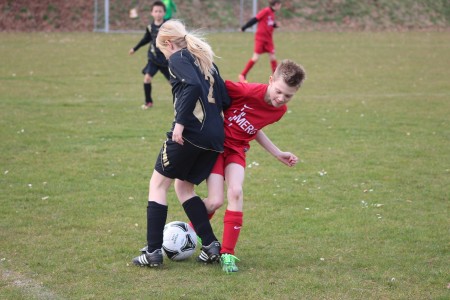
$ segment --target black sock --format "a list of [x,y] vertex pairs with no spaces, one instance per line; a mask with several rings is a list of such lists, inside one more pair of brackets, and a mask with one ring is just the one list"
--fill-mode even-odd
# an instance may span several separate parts
[[147,208],[147,232],[148,252],[152,252],[157,249],[161,249],[163,242],[163,232],[167,217],[168,211],[168,206],[163,205],[153,201],[149,201]]
[[196,196],[183,203],[183,207],[197,234],[202,240],[203,245],[209,246],[212,242],[217,241],[217,239],[213,232],[211,225],[208,218],[207,210],[204,203],[199,196]]
[[152,87],[151,83],[144,83],[144,87],[145,101],[147,103],[153,102],[151,95]]

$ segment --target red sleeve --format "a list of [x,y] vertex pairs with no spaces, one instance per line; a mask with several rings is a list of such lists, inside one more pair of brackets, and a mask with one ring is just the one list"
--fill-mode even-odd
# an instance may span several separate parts
[[237,98],[244,97],[245,97],[246,94],[246,90],[243,83],[234,82],[232,81],[226,80],[225,83],[227,91],[228,94],[231,99],[231,103],[233,103],[233,100]]
[[269,13],[270,7],[267,7],[263,9],[258,12],[256,16],[255,16],[258,21],[260,21],[262,19]]

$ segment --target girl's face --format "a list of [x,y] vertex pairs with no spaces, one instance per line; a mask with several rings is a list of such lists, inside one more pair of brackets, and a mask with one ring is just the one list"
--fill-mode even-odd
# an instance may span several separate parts
[[166,42],[163,47],[159,47],[160,51],[163,53],[167,60],[168,58],[169,60],[169,58],[173,53],[171,48],[171,44],[170,46],[169,42]]
[[269,79],[269,85],[266,94],[265,99],[268,104],[276,107],[280,107],[284,105],[290,101],[293,97],[296,92],[297,92],[298,88],[288,86],[281,77],[275,79],[272,75]]
[[158,47],[162,53],[163,53],[167,60],[173,53],[174,53],[180,50],[181,48],[176,46],[176,45],[169,40],[166,40],[162,47]]

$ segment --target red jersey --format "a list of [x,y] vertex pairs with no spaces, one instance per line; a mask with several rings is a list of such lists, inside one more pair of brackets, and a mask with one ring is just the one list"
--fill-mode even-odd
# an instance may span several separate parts
[[275,13],[272,9],[271,7],[266,7],[258,12],[256,16],[255,16],[258,21],[258,24],[255,36],[256,41],[257,40],[271,40],[272,38],[273,33],[275,24]]
[[224,113],[225,141],[224,146],[232,148],[237,146],[239,147],[250,148],[249,142],[256,138],[256,134],[259,130],[268,125],[277,122],[286,113],[287,109],[286,105],[277,108],[267,103],[264,98],[269,84],[253,83],[239,83],[226,80],[225,83],[228,94],[231,100],[231,105]]

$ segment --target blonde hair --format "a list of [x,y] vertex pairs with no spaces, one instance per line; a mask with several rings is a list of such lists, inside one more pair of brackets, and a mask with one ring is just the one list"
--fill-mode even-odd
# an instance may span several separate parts
[[293,87],[300,88],[303,82],[306,78],[306,73],[303,67],[291,60],[286,59],[281,61],[281,62],[277,67],[273,74],[273,78],[277,80],[280,76],[288,86]]
[[213,69],[213,59],[215,55],[211,47],[200,33],[196,32],[188,32],[183,23],[179,20],[168,20],[160,27],[156,41],[156,46],[160,49],[167,47],[166,41],[169,41],[180,48],[186,48],[194,57],[200,69],[205,76],[210,75]]

